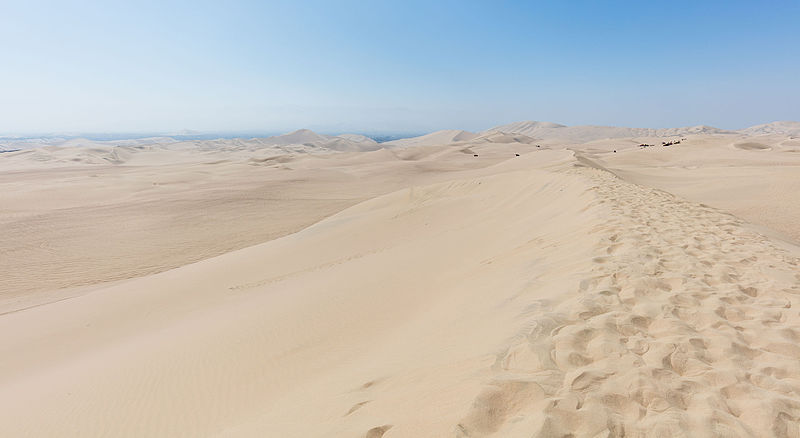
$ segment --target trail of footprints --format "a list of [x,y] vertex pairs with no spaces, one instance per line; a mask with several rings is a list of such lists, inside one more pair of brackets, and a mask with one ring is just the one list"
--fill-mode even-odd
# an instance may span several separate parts
[[714,209],[686,201],[660,191],[629,184],[602,170],[578,167],[570,171],[590,178],[600,202],[609,210],[606,224],[594,232],[601,238],[592,272],[580,284],[577,296],[554,307],[534,306],[525,330],[508,349],[497,356],[494,381],[475,401],[473,407],[456,428],[456,436],[615,437],[799,437],[800,433],[800,281],[798,260],[763,237],[742,227],[738,219]]

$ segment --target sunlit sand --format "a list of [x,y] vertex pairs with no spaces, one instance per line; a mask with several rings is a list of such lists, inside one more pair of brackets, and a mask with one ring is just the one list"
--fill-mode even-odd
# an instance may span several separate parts
[[800,124],[784,122],[732,132],[703,127],[650,130],[521,122],[478,133],[447,131],[380,144],[362,136],[322,136],[306,130],[271,139],[176,142],[165,139],[139,140],[122,145],[78,140],[32,148],[8,143],[0,157],[0,224],[3,246],[0,256],[0,426],[3,436],[132,436],[411,437],[646,436],[796,436],[800,407],[800,249]]

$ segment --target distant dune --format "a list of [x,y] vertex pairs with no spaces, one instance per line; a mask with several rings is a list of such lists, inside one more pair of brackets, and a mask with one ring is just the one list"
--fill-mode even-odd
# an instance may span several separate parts
[[523,134],[539,139],[583,143],[601,139],[633,137],[668,137],[695,134],[725,134],[730,132],[707,126],[698,126],[682,128],[660,129],[632,128],[601,126],[567,126],[550,123],[528,121],[530,122],[518,122],[493,128],[487,131],[494,131]]
[[417,137],[395,140],[383,143],[384,146],[402,147],[415,146],[424,146],[445,144],[462,141],[468,141],[477,136],[477,134],[461,130],[442,130]]
[[[477,133],[460,130],[443,130],[415,137],[405,138],[379,143],[368,137],[358,134],[324,135],[305,129],[270,137],[205,140],[180,140],[167,136],[119,140],[100,141],[81,138],[54,138],[0,139],[0,151],[16,150],[47,146],[81,147],[166,145],[174,143],[195,145],[200,148],[233,146],[254,147],[267,145],[278,147],[312,147],[322,151],[346,151],[375,150],[382,147],[432,146],[467,141],[494,133],[519,134],[538,140],[577,143],[584,143],[598,140],[618,138],[672,137],[690,135],[707,135],[720,134],[749,136],[772,135],[782,135],[800,138],[800,122],[781,121],[751,127],[735,131],[725,130],[703,125],[690,127],[661,129],[602,126],[568,126],[550,122],[522,121],[499,126]],[[311,152],[304,149],[296,149],[302,152]]]
[[757,135],[773,135],[771,134],[786,135],[796,137],[800,137],[800,122],[784,121],[779,121],[755,126],[738,131],[743,134],[756,136]]

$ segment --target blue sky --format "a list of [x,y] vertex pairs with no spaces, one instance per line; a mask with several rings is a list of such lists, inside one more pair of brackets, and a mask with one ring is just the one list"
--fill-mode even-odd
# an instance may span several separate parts
[[667,2],[533,1],[322,1],[50,2],[0,1],[0,134],[59,132],[168,132],[186,129],[205,131],[280,131],[305,127],[330,132],[423,131],[448,128],[478,130],[517,120],[542,120],[568,124],[600,124],[645,127],[669,127],[702,124],[734,129],[776,120],[800,120],[800,1],[673,1]]

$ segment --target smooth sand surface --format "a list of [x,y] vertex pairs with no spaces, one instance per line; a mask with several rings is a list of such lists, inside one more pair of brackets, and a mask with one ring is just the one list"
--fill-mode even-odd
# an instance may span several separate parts
[[[687,134],[678,146],[661,147],[667,137],[621,137],[580,143],[536,137],[535,129],[560,130],[559,125],[522,123],[518,132],[459,133],[451,131],[379,150],[291,152],[293,137],[266,152],[250,143],[218,149],[199,144],[137,150],[117,163],[86,161],[86,148],[39,150],[33,162],[20,153],[0,154],[2,262],[6,270],[0,284],[0,425],[7,436],[140,436],[413,437],[800,436],[800,251],[793,243],[798,206],[795,138],[779,125],[742,133]],[[580,128],[582,139],[609,132]],[[638,143],[658,140],[659,146],[639,149]],[[291,135],[309,140],[313,133],[297,131]]]
[[[3,230],[3,248],[0,259],[5,274],[0,279],[0,301],[32,292],[92,284],[154,273],[276,238],[299,230],[360,201],[405,187],[410,180],[429,182],[447,180],[456,171],[490,165],[494,160],[439,163],[432,159],[407,160],[386,150],[359,154],[342,154],[334,159],[327,156],[277,156],[260,163],[216,159],[198,163],[111,166],[103,165],[60,167],[0,173],[0,226]],[[172,154],[178,162],[184,154]]]

